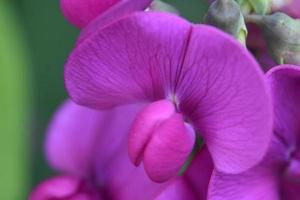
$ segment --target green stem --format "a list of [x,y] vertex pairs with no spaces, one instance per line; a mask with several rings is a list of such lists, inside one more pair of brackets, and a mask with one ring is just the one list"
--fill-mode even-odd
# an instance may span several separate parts
[[27,120],[30,119],[29,112],[29,92],[27,72],[28,72],[28,66],[24,41],[21,36],[20,24],[17,21],[16,16],[11,5],[11,1],[6,1],[2,0],[0,3],[0,28],[1,32],[0,45],[0,89],[1,93],[0,104],[0,155],[1,163],[0,167],[1,179],[0,186],[1,190],[0,195],[0,200],[16,200],[27,199],[28,173],[28,166],[27,141],[29,130]]

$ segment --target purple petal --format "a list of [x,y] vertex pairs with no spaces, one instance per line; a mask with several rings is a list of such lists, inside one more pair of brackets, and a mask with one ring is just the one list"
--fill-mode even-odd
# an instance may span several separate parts
[[268,52],[266,48],[262,49],[256,49],[255,51],[255,55],[262,68],[265,72],[269,70],[277,65],[273,59],[271,57]]
[[112,107],[118,105],[140,101],[154,101],[165,98],[176,101],[179,108],[201,133],[205,140],[217,168],[222,171],[232,173],[237,173],[248,169],[261,160],[267,149],[272,131],[272,114],[270,96],[262,72],[250,53],[237,42],[226,34],[208,26],[193,26],[178,17],[161,13],[141,13],[130,16],[110,25],[94,34],[79,45],[70,56],[65,68],[65,78],[67,88],[72,99],[81,104],[100,109]]
[[250,170],[249,172],[243,173],[240,175],[232,175],[224,174],[220,172],[214,171],[210,185],[211,189],[209,195],[208,200],[269,200],[280,200],[279,193],[279,184],[271,177],[265,172],[256,171],[254,172]]
[[195,133],[193,129],[185,125],[183,119],[182,115],[178,114],[174,114],[168,119],[159,124],[154,132],[152,137],[148,145],[145,150],[144,155],[144,163],[146,171],[149,175],[151,179],[157,182],[163,182],[168,180],[175,176],[180,170],[184,163],[188,158],[189,154],[191,153],[195,143]]
[[247,36],[247,46],[251,48],[260,49],[266,49],[266,43],[263,37],[262,32],[259,26],[255,24],[249,23],[247,25],[247,29],[249,33],[249,36]]
[[295,180],[292,182],[289,180],[284,180],[281,185],[281,199],[284,200],[298,200],[300,195],[300,193],[299,186],[300,188],[299,176],[293,179]]
[[221,171],[228,173],[239,173],[248,169],[261,161],[267,150],[271,138],[272,130],[273,117],[270,93],[263,74],[257,63],[249,52],[235,40],[230,37],[226,34],[208,26],[199,25],[194,27],[190,40],[190,45],[187,52],[182,72],[185,76],[180,79],[180,83],[178,87],[177,98],[180,103],[182,112],[186,114],[200,132],[210,152],[216,168]]
[[210,181],[211,177],[214,167],[213,162],[206,146],[203,146],[200,151],[194,159],[188,169],[184,175],[184,179],[185,179],[187,183],[189,183],[190,187],[193,187],[193,192],[197,195],[198,199],[202,200],[206,200],[207,198],[208,185]]
[[214,171],[211,179],[209,189],[208,200],[275,200],[280,199],[281,186],[280,181],[281,183],[282,173],[286,163],[286,152],[285,145],[279,140],[274,136],[271,145],[263,161],[256,166],[247,171],[240,174],[233,175],[220,172],[216,170]]
[[80,200],[99,200],[103,199],[99,196],[97,190],[92,190],[94,189],[89,187],[91,186],[85,184],[82,180],[73,177],[67,176],[58,176],[60,177],[56,177],[49,179],[38,185],[30,195],[29,200],[44,200],[57,199]]
[[275,111],[275,117],[274,130],[277,137],[278,137],[285,143],[290,147],[296,146],[300,136],[300,122],[299,124],[300,116],[300,108],[299,104],[300,100],[300,89],[299,91],[300,83],[300,71],[299,66],[287,65],[283,65],[274,68],[268,72],[267,77],[268,77],[268,81],[271,87],[272,92]]
[[175,78],[175,71],[170,68],[179,65],[185,38],[190,28],[190,24],[182,19],[175,16],[159,13],[154,13],[137,13],[112,24],[104,29],[94,34],[79,45],[71,54],[65,67],[65,76],[66,86],[70,95],[75,102],[101,109],[139,101],[159,100],[164,98],[165,94]]
[[46,143],[46,147],[47,157],[51,165],[55,168],[61,171],[73,174],[80,177],[89,178],[99,171],[101,172],[103,167],[105,167],[112,157],[118,150],[120,144],[126,139],[127,133],[135,115],[140,110],[140,106],[133,105],[117,108],[111,111],[107,111],[101,112],[79,106],[68,100],[55,115],[48,132]]
[[213,169],[213,163],[207,148],[203,146],[190,165],[184,175],[175,181],[175,183],[170,185],[160,193],[162,194],[158,196],[158,200],[166,200],[170,199],[179,200],[183,199],[186,200],[195,200],[193,199],[202,200],[206,200],[207,198],[208,185],[210,180]]
[[156,126],[162,121],[167,119],[175,113],[175,107],[170,101],[166,100],[162,100],[153,103],[149,105],[140,112],[136,117],[131,128],[129,136],[129,155],[131,160],[135,165],[139,165],[141,163],[144,151],[146,148],[148,142],[150,141]]
[[[176,181],[170,185],[158,195],[157,196],[155,199],[156,200],[171,200],[169,199],[176,200],[198,200],[200,199],[196,196],[195,195],[195,191],[192,190],[194,189],[190,187],[190,185],[183,181]],[[199,200],[203,200],[205,199],[201,199]]]
[[146,171],[152,180],[158,182],[164,182],[176,176],[192,151],[195,143],[195,133],[193,129],[184,123],[183,116],[175,112],[175,107],[169,100],[162,100],[153,103],[148,106],[137,116],[129,135],[129,154],[132,161],[135,165],[139,165],[143,159]]
[[108,24],[116,21],[120,19],[120,18],[130,14],[136,11],[142,11],[146,9],[151,3],[154,0],[122,0],[104,13],[100,15],[94,20],[84,28],[80,34],[79,38],[77,41],[77,45],[83,41],[86,38],[92,34],[98,31]]
[[111,161],[104,174],[105,176],[102,183],[105,187],[108,194],[110,194],[112,199],[117,199],[128,200],[137,199],[150,200],[154,199],[159,194],[170,184],[170,182],[161,184],[156,183],[151,181],[145,171],[142,165],[136,168],[130,161],[127,154],[127,146],[125,142],[120,149],[119,153],[115,155],[113,160]]
[[78,27],[78,28],[82,28],[86,26],[92,20],[115,4],[121,0],[61,0],[60,3],[61,8],[66,19],[72,24]]
[[123,148],[111,163],[106,173],[107,177],[105,180],[106,181],[107,191],[112,194],[112,198],[117,199],[128,200],[137,199],[150,200],[157,199],[155,200],[172,199],[177,200],[181,199],[190,200],[198,199],[202,200],[206,199],[205,197],[209,180],[210,174],[212,170],[212,164],[207,151],[204,151],[198,155],[184,175],[160,184],[152,182],[148,177],[143,168],[143,166],[135,167],[131,164],[126,154],[126,148]]

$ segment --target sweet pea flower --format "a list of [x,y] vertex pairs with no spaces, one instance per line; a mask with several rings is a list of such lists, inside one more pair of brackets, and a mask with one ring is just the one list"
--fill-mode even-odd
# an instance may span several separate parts
[[83,107],[77,105],[71,101],[67,101],[56,114],[47,135],[46,146],[47,157],[52,167],[59,171],[61,175],[49,179],[40,184],[32,193],[29,199],[34,200],[62,199],[75,200],[130,200],[134,199],[153,200],[162,200],[173,199],[178,200],[185,199],[187,200],[206,199],[206,193],[213,166],[207,150],[205,149],[198,153],[196,157],[184,175],[163,184],[158,184],[150,181],[142,167],[137,168],[132,165],[128,157],[126,137],[130,125],[136,113],[143,106],[133,105],[129,105],[120,107],[107,111],[98,111]]
[[97,109],[107,109],[126,104],[143,102],[148,104],[137,116],[132,126],[129,136],[129,155],[133,163],[137,165],[143,163],[147,172],[151,179],[157,182],[163,182],[175,176],[193,148],[194,139],[201,136],[209,151],[217,169],[227,173],[239,173],[248,169],[259,162],[266,152],[272,133],[272,119],[271,98],[263,74],[255,60],[248,51],[230,36],[212,27],[204,25],[194,25],[176,16],[164,13],[146,12],[133,14],[107,26],[89,36],[73,50],[65,66],[65,81],[67,89],[72,99],[79,104]]
[[299,122],[300,116],[300,94],[299,90],[300,84],[300,71],[299,66],[283,65],[272,69],[267,73],[268,83],[270,84],[274,101],[274,110],[275,116],[273,136],[271,145],[263,161],[258,165],[248,171],[238,175],[227,175],[218,171],[214,171],[210,185],[209,195],[208,200],[254,200],[294,200],[299,199],[300,189],[299,141],[299,134],[300,126]]
[[64,16],[69,22],[80,29],[85,27],[92,21],[97,18],[101,17],[106,16],[112,19],[117,18],[130,12],[137,10],[145,10],[150,4],[153,0],[60,0],[60,6]]

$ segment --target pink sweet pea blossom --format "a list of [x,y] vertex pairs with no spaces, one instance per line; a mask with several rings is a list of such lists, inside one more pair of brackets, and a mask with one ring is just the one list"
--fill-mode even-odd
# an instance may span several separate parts
[[34,200],[62,199],[75,200],[130,200],[134,199],[153,200],[164,200],[171,199],[178,200],[185,199],[187,200],[206,199],[206,193],[210,177],[213,167],[210,157],[206,148],[199,152],[184,175],[173,179],[163,184],[158,184],[149,180],[142,167],[135,168],[129,160],[128,155],[126,138],[129,127],[134,117],[142,106],[134,105],[124,106],[108,111],[97,111],[76,105],[70,101],[67,101],[55,116],[51,124],[47,137],[46,147],[47,157],[52,167],[59,171],[63,175],[51,178],[40,184],[32,193],[29,199]]
[[79,28],[81,28],[85,26],[91,21],[99,15],[120,1],[121,0],[61,0],[60,2],[63,13],[66,18],[69,22],[73,24]]
[[266,152],[272,133],[272,119],[271,98],[263,74],[255,60],[246,49],[228,35],[212,27],[204,25],[194,25],[176,16],[168,14],[151,12],[147,13],[143,12],[130,15],[97,30],[77,46],[70,56],[65,66],[65,79],[67,90],[74,101],[82,105],[98,109],[106,109],[122,105],[140,102],[149,103],[137,116],[132,126],[129,136],[129,151],[131,160],[137,165],[144,163],[146,171],[152,180],[163,182],[175,175],[193,148],[193,142],[197,136],[201,136],[209,151],[217,169],[223,172],[232,173],[239,173],[248,169],[259,162]]
[[300,93],[299,89],[300,83],[300,71],[299,66],[283,65],[274,68],[267,73],[268,82],[271,86],[274,103],[275,120],[274,123],[274,132],[271,144],[269,150],[264,159],[261,163],[248,171],[238,175],[227,175],[221,172],[214,171],[210,185],[209,195],[208,199],[213,200],[295,200],[299,199],[300,193],[300,183],[299,140],[300,126],[299,122],[300,116]]
[[82,29],[79,37],[76,43],[76,45],[80,44],[85,38],[98,31],[103,27],[118,20],[123,17],[131,14],[136,11],[143,11],[150,6],[153,0],[100,0],[102,1],[96,0],[74,0],[61,0],[61,9],[64,15],[69,22]]
[[72,24],[79,28],[83,28],[87,26],[90,22],[97,18],[101,18],[105,16],[104,18],[109,18],[112,20],[120,17],[121,16],[136,10],[145,10],[150,4],[153,0],[61,0],[60,3],[61,9],[66,19]]

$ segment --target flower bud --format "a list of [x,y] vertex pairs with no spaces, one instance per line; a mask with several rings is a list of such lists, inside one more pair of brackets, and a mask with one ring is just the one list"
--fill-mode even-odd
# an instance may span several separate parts
[[240,6],[243,13],[248,14],[252,13],[259,14],[265,14],[269,12],[270,12],[271,8],[272,0],[236,0],[237,2]]
[[296,20],[283,13],[279,12],[271,15],[262,16],[260,21],[258,23],[262,29],[263,34],[266,41],[268,49],[271,55],[275,61],[279,64],[293,64],[300,65],[300,20]]
[[217,27],[228,33],[237,39],[242,43],[245,44],[245,42],[247,35],[247,31],[242,13],[241,13],[239,5],[233,0],[216,0],[210,5],[206,18],[206,23]]

